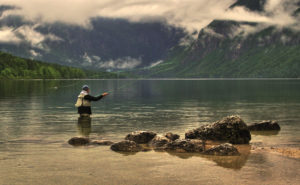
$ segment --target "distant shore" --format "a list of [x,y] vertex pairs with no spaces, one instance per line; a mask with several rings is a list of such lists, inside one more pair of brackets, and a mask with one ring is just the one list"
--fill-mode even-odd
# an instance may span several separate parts
[[2,79],[0,77],[0,80],[179,80],[177,81],[183,80],[181,81],[187,80],[191,80],[189,81],[196,80],[194,81],[200,80],[198,81],[205,80],[218,80],[222,81],[222,80],[226,81],[235,80],[274,80],[300,80],[300,78],[52,78],[45,78],[47,79],[39,78],[20,78],[12,79],[14,78],[8,79]]

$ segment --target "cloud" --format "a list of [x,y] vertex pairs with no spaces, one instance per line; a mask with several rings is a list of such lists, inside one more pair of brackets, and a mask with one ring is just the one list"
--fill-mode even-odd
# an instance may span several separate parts
[[34,28],[36,27],[34,26],[25,25],[15,29],[14,33],[25,42],[29,43],[33,48],[37,48],[43,50],[48,50],[47,46],[43,42],[47,40],[52,41],[61,41],[62,39],[52,34],[43,34],[39,32],[37,32]]
[[246,38],[249,34],[253,34],[254,33],[259,32],[267,28],[269,26],[265,24],[252,25],[244,24],[241,25],[238,25],[234,28],[233,29],[231,34],[231,38],[232,38],[238,35],[244,37],[242,38]]
[[155,67],[156,66],[162,63],[163,61],[164,60],[160,60],[155,62],[151,64],[150,64],[149,68]]
[[86,51],[82,57],[83,61],[82,65],[88,67],[92,66],[97,68],[114,69],[132,69],[138,66],[142,63],[142,59],[140,58],[133,58],[129,56],[120,58],[107,60],[103,61],[101,58],[101,57],[93,55],[94,56],[89,56],[87,52]]
[[82,57],[85,65],[91,65],[93,62],[92,58],[85,52],[85,53]]
[[115,69],[132,69],[138,66],[142,63],[140,58],[124,57],[120,58],[117,58],[119,59],[113,60],[103,61],[99,62],[97,66],[100,68]]
[[295,4],[296,0],[267,0],[264,13],[251,12],[245,8],[237,7],[231,9],[227,8],[235,2],[235,0],[175,0],[103,0],[99,1],[93,0],[33,0],[0,0],[0,4],[12,5],[20,8],[9,11],[9,14],[20,15],[26,19],[31,21],[52,23],[57,21],[71,24],[75,24],[88,27],[90,18],[100,16],[110,18],[122,18],[131,21],[143,22],[146,21],[155,21],[159,20],[164,21],[171,25],[183,27],[190,31],[199,30],[209,24],[214,19],[261,22],[277,25],[288,25],[295,24],[295,19],[291,16],[292,10]]
[[47,45],[43,42],[48,41],[62,41],[62,39],[52,34],[43,34],[35,30],[35,27],[39,26],[37,25],[32,25],[34,26],[28,25],[22,25],[24,26],[17,27],[17,28],[5,26],[0,29],[0,43],[4,43],[15,44],[25,43],[29,44],[32,48],[36,48],[38,49],[47,51],[48,49]]
[[34,50],[30,50],[29,52],[33,58],[40,57],[43,55]]
[[14,32],[14,28],[10,27],[5,27],[7,26],[0,28],[0,43],[20,43],[21,41],[22,40],[18,37],[16,35]]

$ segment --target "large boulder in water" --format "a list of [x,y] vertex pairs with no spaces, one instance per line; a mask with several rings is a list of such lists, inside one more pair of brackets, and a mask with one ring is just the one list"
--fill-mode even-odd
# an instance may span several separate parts
[[238,155],[240,154],[237,149],[233,145],[229,143],[224,143],[226,144],[222,144],[211,148],[205,151],[204,154],[210,155],[227,156],[231,156]]
[[177,140],[169,142],[165,147],[165,150],[169,150],[179,152],[203,152],[204,150],[203,146],[203,142],[200,140],[191,140],[187,139],[185,140],[181,140],[177,139]]
[[267,131],[278,130],[276,131],[280,130],[280,127],[278,123],[274,121],[261,121],[263,122],[255,123],[254,123],[248,126],[248,129],[251,131]]
[[165,137],[173,141],[174,141],[180,138],[181,137],[177,134],[174,134],[170,132],[169,132],[165,134]]
[[88,145],[90,143],[90,139],[89,138],[81,137],[75,137],[71,138],[68,142],[69,144],[75,146],[79,146]]
[[185,134],[186,139],[200,139],[205,140],[224,141],[229,142],[233,144],[248,144],[251,139],[251,135],[249,130],[247,126],[243,120],[238,116],[229,116],[227,117],[226,117],[221,120],[211,124],[202,126],[196,129],[189,131]]
[[156,135],[157,134],[153,132],[143,131],[136,131],[134,132],[133,132],[129,134],[125,137],[125,140],[133,141],[139,144],[145,144],[151,141]]
[[122,141],[117,143],[116,143],[112,145],[111,144],[111,148],[113,151],[122,152],[138,152],[144,149],[140,146],[140,145],[133,141]]

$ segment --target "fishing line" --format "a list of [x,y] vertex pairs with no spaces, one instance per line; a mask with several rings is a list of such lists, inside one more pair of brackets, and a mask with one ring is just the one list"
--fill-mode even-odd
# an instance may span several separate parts
[[121,85],[123,86],[118,87],[115,89],[105,91],[103,92],[112,93],[118,90],[124,89],[124,88],[132,85],[133,84],[138,82],[138,80],[131,80],[133,81],[127,84]]
[[52,87],[49,88],[53,89],[64,88],[74,86],[79,82],[75,82],[69,85],[65,85],[63,86],[59,85]]

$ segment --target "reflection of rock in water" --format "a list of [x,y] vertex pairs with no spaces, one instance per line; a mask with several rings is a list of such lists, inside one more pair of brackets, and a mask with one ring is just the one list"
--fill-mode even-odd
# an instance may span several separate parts
[[88,137],[91,132],[91,118],[89,117],[79,117],[78,120],[77,126],[79,134],[81,134],[83,136]]
[[248,159],[248,157],[250,153],[251,146],[249,145],[235,145],[238,149],[241,155],[237,156],[217,156],[205,155],[197,153],[183,153],[173,152],[167,151],[168,154],[178,157],[182,159],[187,159],[193,157],[198,157],[205,158],[209,160],[213,161],[219,166],[226,168],[236,169],[237,170],[242,168],[246,163]]
[[200,154],[196,153],[181,153],[173,151],[169,151],[170,150],[166,151],[155,151],[158,152],[167,152],[169,155],[178,157],[179,158],[184,159],[188,159],[195,156],[201,156]]
[[249,153],[250,155],[251,146],[249,145],[236,145],[237,148],[241,155],[237,156],[214,156],[202,155],[202,157],[206,158],[213,161],[219,166],[226,168],[237,169],[237,170],[242,168],[246,163],[248,159]]
[[281,131],[277,130],[273,130],[275,131],[251,131],[251,134],[254,135],[260,135],[265,136],[278,135],[278,133]]

